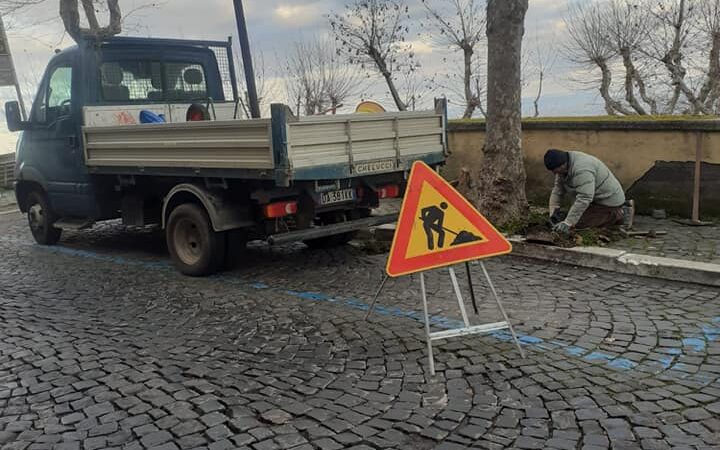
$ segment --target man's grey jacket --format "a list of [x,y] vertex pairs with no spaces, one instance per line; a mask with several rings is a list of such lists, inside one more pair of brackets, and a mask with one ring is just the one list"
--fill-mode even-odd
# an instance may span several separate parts
[[622,186],[605,164],[595,157],[582,152],[569,151],[568,175],[556,175],[554,187],[550,198],[549,205],[551,213],[561,206],[562,200],[565,194],[575,195],[575,200],[565,220],[571,226],[575,226],[591,203],[611,207],[621,207],[625,202],[625,196]]

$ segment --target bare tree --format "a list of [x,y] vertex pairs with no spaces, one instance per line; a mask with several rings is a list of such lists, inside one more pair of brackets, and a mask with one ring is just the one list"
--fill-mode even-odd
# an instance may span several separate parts
[[346,99],[357,91],[362,76],[356,69],[340,59],[336,47],[330,42],[318,39],[308,42],[302,41],[295,43],[293,50],[286,60],[286,85],[289,97],[304,109],[306,115],[319,114],[329,110],[334,112]]
[[532,38],[528,40],[530,44],[526,60],[522,63],[526,69],[525,73],[528,74],[532,73],[533,77],[537,76],[537,90],[533,102],[533,117],[540,117],[540,101],[543,94],[544,84],[557,61],[558,57],[556,42],[554,35],[550,37],[547,41],[541,43],[537,31]]
[[372,64],[384,78],[396,105],[402,112],[408,108],[401,98],[395,83],[394,72],[412,66],[413,55],[409,46],[403,45],[409,29],[406,24],[409,19],[409,11],[403,0],[357,0],[351,5],[347,6],[343,14],[332,13],[329,18],[330,24],[336,39],[340,44],[340,51],[349,58],[350,62],[362,65]]
[[489,0],[487,7],[488,67],[488,98],[486,139],[482,157],[476,177],[470,179],[470,186],[460,186],[464,190],[469,190],[470,197],[480,209],[493,223],[502,226],[525,215],[528,207],[525,189],[526,178],[521,141],[521,79],[522,43],[524,31],[524,21],[528,6],[528,0]]
[[622,114],[631,114],[632,112],[611,96],[612,75],[610,65],[612,59],[618,54],[611,41],[606,28],[606,21],[602,6],[595,3],[586,4],[580,3],[575,3],[570,6],[564,19],[567,28],[568,42],[566,52],[570,60],[590,68],[594,67],[600,70],[601,80],[599,90],[605,104],[605,110],[609,115]]
[[635,94],[636,84],[643,101],[650,106],[652,114],[657,114],[657,102],[648,94],[644,79],[634,62],[635,55],[648,40],[649,32],[647,16],[647,12],[641,3],[623,0],[609,0],[604,17],[605,27],[612,43],[621,57],[625,71],[625,81],[624,85],[625,99],[630,106],[637,114],[646,115],[647,111]]
[[481,104],[481,96],[480,83],[473,70],[475,66],[474,61],[478,46],[484,41],[486,24],[485,5],[485,0],[443,0],[437,1],[421,0],[441,42],[463,53],[463,74],[462,78],[465,107],[463,118],[471,118],[474,112]]
[[[641,114],[676,113],[709,114],[717,109],[720,96],[720,0],[601,0],[590,5],[577,4],[571,8],[566,19],[570,38],[569,51],[572,61],[598,67],[602,74],[600,91],[609,114]],[[625,72],[622,90],[624,95],[621,101],[612,97],[612,72],[616,56],[620,59]]]
[[702,0],[699,5],[701,21],[700,24],[700,30],[705,33],[710,43],[710,50],[708,56],[707,76],[699,94],[698,99],[703,105],[707,112],[717,111],[720,106],[719,99],[720,101],[720,0]]

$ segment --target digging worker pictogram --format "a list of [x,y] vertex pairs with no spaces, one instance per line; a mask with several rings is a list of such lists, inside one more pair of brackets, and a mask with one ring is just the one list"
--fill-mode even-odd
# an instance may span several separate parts
[[422,209],[420,219],[423,223],[423,227],[426,234],[428,250],[435,250],[435,234],[437,234],[437,249],[443,249],[445,242],[445,236],[446,232],[450,233],[456,237],[450,244],[451,247],[466,243],[478,241],[483,239],[468,231],[460,231],[459,233],[444,227],[445,211],[448,207],[447,202],[443,202],[438,206],[433,205]]
[[437,248],[444,248],[445,230],[443,224],[445,216],[444,210],[448,209],[448,203],[442,202],[439,207],[434,205],[422,209],[420,219],[423,223],[423,227],[427,237],[428,250],[434,250],[435,246],[435,240],[434,233],[437,233]]

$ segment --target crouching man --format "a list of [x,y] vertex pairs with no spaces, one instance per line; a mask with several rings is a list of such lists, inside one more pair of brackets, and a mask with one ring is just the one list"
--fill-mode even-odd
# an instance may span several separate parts
[[[622,186],[606,165],[596,157],[577,151],[564,151],[552,149],[545,153],[544,162],[547,169],[555,173],[555,181],[549,202],[549,209],[554,231],[566,234],[572,229],[604,228],[622,224],[632,212],[624,207],[626,200]],[[565,194],[575,195],[575,201],[564,219],[560,218],[560,208]]]

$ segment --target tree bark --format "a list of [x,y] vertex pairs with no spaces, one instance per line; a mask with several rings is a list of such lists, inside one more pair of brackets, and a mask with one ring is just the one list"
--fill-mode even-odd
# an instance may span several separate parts
[[400,97],[400,96],[392,78],[392,74],[388,69],[385,60],[379,55],[377,51],[371,51],[370,53],[378,69],[384,78],[389,89],[392,97],[399,111],[406,111],[407,107]]
[[534,117],[538,118],[540,114],[539,107],[539,102],[541,98],[542,94],[544,77],[544,71],[541,70],[539,74],[539,82],[538,91],[533,103],[534,107]]
[[472,57],[474,52],[471,47],[463,47],[464,65],[464,88],[466,107],[463,115],[463,119],[467,119],[471,118],[477,106],[477,99],[473,93],[471,85],[472,81]]
[[104,27],[100,27],[95,12],[94,6],[92,0],[81,0],[86,15],[88,20],[89,28],[82,28],[80,25],[80,17],[78,0],[60,0],[60,16],[67,32],[77,43],[86,38],[102,39],[121,33],[122,17],[119,5],[119,0],[107,0],[108,9],[110,18],[108,26]]
[[720,33],[713,33],[712,38],[712,43],[710,51],[707,77],[699,96],[699,101],[705,104],[705,108],[710,110],[720,94]]
[[625,82],[626,100],[638,115],[647,115],[647,112],[637,99],[634,90],[634,81],[636,78],[636,70],[632,61],[630,50],[629,48],[621,48],[620,51],[625,69]]
[[618,113],[625,115],[632,115],[632,112],[626,108],[619,102],[613,99],[610,92],[610,88],[612,81],[612,74],[606,60],[602,59],[595,60],[595,62],[601,70],[602,78],[601,80],[600,93],[605,103],[606,112],[610,115],[615,115]]
[[476,182],[471,184],[471,198],[482,212],[498,227],[527,215],[528,207],[525,189],[526,176],[521,143],[521,76],[522,42],[524,31],[524,21],[528,6],[528,0],[489,0],[487,6],[488,70],[488,92],[486,140]]

